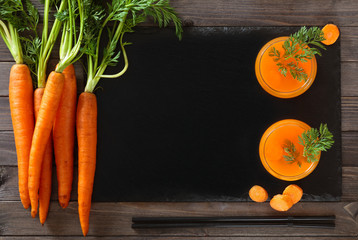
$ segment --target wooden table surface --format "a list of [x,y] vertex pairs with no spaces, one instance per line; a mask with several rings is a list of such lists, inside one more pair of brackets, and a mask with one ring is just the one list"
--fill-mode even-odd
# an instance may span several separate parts
[[[314,25],[322,26],[331,21],[340,27],[341,35],[341,57],[342,127],[343,194],[340,202],[300,202],[286,214],[293,215],[324,215],[333,214],[337,216],[336,229],[283,228],[211,228],[146,230],[136,231],[131,228],[131,216],[211,216],[244,215],[248,216],[263,215],[281,215],[270,208],[268,203],[256,204],[251,202],[243,203],[212,202],[194,203],[130,203],[126,202],[106,203],[92,203],[88,239],[94,239],[100,236],[110,239],[197,239],[204,237],[211,239],[245,239],[251,237],[255,239],[286,239],[290,236],[296,239],[358,239],[358,229],[356,221],[344,208],[349,205],[358,212],[358,184],[358,75],[358,0],[316,0],[312,1],[284,0],[171,0],[172,4],[176,9],[186,26],[310,26]],[[82,237],[77,211],[76,193],[73,193],[71,202],[66,210],[62,210],[56,200],[56,189],[54,189],[48,219],[43,227],[37,219],[31,219],[29,210],[24,210],[19,200],[17,182],[17,165],[8,99],[8,78],[10,66],[14,63],[4,43],[0,40],[0,121],[0,239],[76,239]],[[78,79],[83,79],[81,66],[77,66]],[[36,1],[36,5],[42,11],[42,6]]]

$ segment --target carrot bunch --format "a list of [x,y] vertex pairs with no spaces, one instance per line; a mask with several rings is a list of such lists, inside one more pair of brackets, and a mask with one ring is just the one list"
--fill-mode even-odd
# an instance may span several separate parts
[[[125,33],[133,31],[133,27],[142,22],[149,16],[153,17],[160,27],[169,25],[170,20],[174,23],[177,35],[180,39],[182,33],[181,22],[167,0],[114,0],[105,7],[98,5],[92,0],[44,0],[43,28],[41,38],[37,36],[36,29],[38,18],[37,11],[28,0],[23,0],[26,4],[26,9],[16,0],[0,0],[0,33],[15,59],[16,65],[12,68],[10,76],[10,103],[18,158],[19,174],[19,189],[22,202],[25,208],[31,207],[31,214],[34,218],[39,210],[39,217],[42,224],[46,221],[51,195],[52,163],[54,154],[56,163],[58,186],[58,199],[61,207],[65,208],[69,205],[73,175],[73,159],[75,126],[77,131],[78,145],[78,202],[79,216],[83,235],[87,234],[89,227],[89,218],[96,161],[97,129],[97,100],[94,91],[97,84],[101,78],[117,78],[124,74],[128,68],[128,59],[124,48],[128,43],[123,42],[123,37]],[[80,95],[77,103],[77,88],[73,63],[79,59],[84,53],[87,58],[87,82],[84,92]],[[60,49],[60,59],[55,70],[46,77],[47,66],[53,47],[62,28],[62,33]],[[33,30],[33,37],[22,42],[26,53],[26,61],[31,64],[30,70],[23,62],[22,48],[18,31],[26,30]],[[106,67],[117,65],[120,55],[123,55],[124,67],[119,73],[112,75],[105,75]],[[109,39],[105,48],[100,55],[100,44],[102,40],[102,33],[104,29],[108,29]],[[49,14],[52,4],[56,4],[56,16],[51,28],[49,28]],[[31,73],[36,77],[36,90],[33,91]],[[14,5],[8,6],[8,1],[13,1]],[[3,14],[7,11],[11,12],[7,16]],[[23,18],[19,17],[23,12]]]
[[[29,193],[32,207],[31,214],[34,218],[37,213],[38,204],[40,201],[40,220],[42,224],[45,220],[47,215],[51,192],[51,168],[49,167],[52,163],[52,144],[51,133],[53,130],[53,139],[55,156],[57,167],[59,190],[59,202],[64,209],[68,204],[72,184],[73,160],[74,130],[74,112],[76,105],[76,83],[72,63],[79,58],[78,54],[82,43],[83,31],[83,15],[82,0],[77,0],[77,7],[75,0],[62,0],[59,9],[59,13],[52,27],[51,32],[47,36],[48,28],[48,24],[44,24],[44,26],[37,70],[38,88],[35,92],[41,93],[35,127],[31,147],[29,165]],[[60,51],[60,60],[55,70],[51,72],[45,84],[47,62],[52,49],[61,28],[63,24],[63,32]],[[78,39],[76,39],[76,30],[74,25],[77,8],[80,18],[80,30]],[[45,14],[44,18],[48,19],[48,12],[50,1],[45,0]],[[61,14],[66,10],[68,17],[64,18]],[[73,46],[73,38],[76,42]],[[61,73],[66,69],[65,74]]]

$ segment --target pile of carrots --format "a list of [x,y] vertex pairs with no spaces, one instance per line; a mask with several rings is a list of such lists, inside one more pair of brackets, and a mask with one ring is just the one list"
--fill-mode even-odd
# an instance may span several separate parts
[[[89,218],[96,162],[97,132],[97,101],[94,92],[96,85],[101,78],[118,78],[128,69],[128,60],[124,47],[127,43],[122,42],[124,33],[133,31],[133,27],[150,16],[161,26],[167,26],[168,22],[173,20],[179,39],[182,33],[181,22],[168,0],[148,0],[144,1],[130,0],[114,0],[105,7],[92,0],[62,0],[58,1],[44,0],[44,10],[42,36],[38,36],[37,25],[39,21],[38,11],[29,0],[9,0],[9,3],[0,5],[0,33],[16,62],[11,69],[9,83],[9,98],[17,155],[20,199],[25,209],[31,207],[31,216],[35,217],[39,211],[40,223],[45,223],[50,205],[53,155],[56,163],[58,188],[58,200],[61,207],[66,208],[69,203],[72,189],[75,131],[77,132],[78,152],[78,201],[79,217],[83,235],[87,235],[89,228]],[[77,89],[76,76],[73,64],[82,57],[86,54],[88,63],[86,88],[77,101]],[[59,55],[60,59],[54,71],[46,78],[47,64],[57,37],[62,33]],[[104,75],[104,69],[117,63],[121,52],[126,65],[122,71],[114,75]],[[110,38],[101,60],[99,54],[102,30],[112,28]],[[51,7],[57,10],[54,23],[49,28],[49,15]],[[121,50],[116,54],[117,44],[120,44]],[[20,37],[25,29],[27,33]],[[10,7],[15,4],[18,8]],[[19,16],[23,21],[18,21]]]

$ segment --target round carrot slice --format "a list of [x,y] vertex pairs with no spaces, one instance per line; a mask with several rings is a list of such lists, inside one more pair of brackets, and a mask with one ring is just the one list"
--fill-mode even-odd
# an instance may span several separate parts
[[337,26],[333,24],[327,24],[322,28],[322,32],[323,30],[325,40],[321,41],[326,45],[331,45],[335,43],[338,38],[340,34],[339,30]]
[[273,197],[270,202],[270,206],[274,209],[278,211],[286,211],[290,209],[293,205],[293,203],[290,196],[286,195],[284,195],[278,194]]
[[252,200],[256,202],[264,202],[266,201],[268,197],[268,193],[267,192],[263,187],[256,185],[255,185],[250,189],[249,194],[249,195]]
[[294,204],[295,204],[301,200],[303,194],[303,190],[298,186],[294,184],[290,184],[292,185],[287,186],[283,192],[283,195],[286,195],[290,197],[293,203]]

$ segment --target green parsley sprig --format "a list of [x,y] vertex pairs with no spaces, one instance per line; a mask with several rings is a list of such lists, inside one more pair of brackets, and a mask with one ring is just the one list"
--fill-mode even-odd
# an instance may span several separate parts
[[[333,137],[332,133],[328,129],[327,124],[321,124],[319,129],[312,128],[306,131],[299,136],[298,137],[299,143],[304,147],[303,151],[302,156],[306,158],[307,162],[311,163],[312,162],[318,161],[317,157],[321,151],[326,151],[331,148],[334,143]],[[301,162],[297,160],[299,155],[300,155],[299,151],[295,147],[294,143],[287,139],[283,145],[284,152],[287,154],[283,156],[285,161],[286,161],[290,164],[297,162],[298,166],[301,167]]]
[[[306,27],[302,27],[299,31],[289,36],[282,46],[284,50],[283,54],[273,46],[269,52],[269,56],[273,57],[276,64],[279,68],[278,70],[282,75],[287,76],[288,71],[292,76],[293,78],[299,81],[307,81],[308,77],[303,68],[299,66],[299,62],[303,63],[313,58],[315,54],[321,56],[321,51],[317,48],[326,49],[321,43],[321,41],[325,40],[324,35],[321,29],[317,27],[312,27],[308,29]],[[293,61],[286,62],[291,59]]]
[[297,162],[298,166],[301,167],[301,162],[297,159],[299,155],[299,151],[296,148],[293,142],[289,140],[286,140],[283,146],[284,152],[288,155],[284,155],[284,160],[291,164],[295,162]]
[[300,136],[298,137],[299,139],[299,143],[304,146],[303,155],[305,157],[306,157],[308,162],[314,162],[318,160],[317,157],[321,151],[326,151],[331,148],[334,143],[333,137],[332,133],[328,130],[327,124],[321,124],[319,130],[314,128],[312,128],[306,131]]

